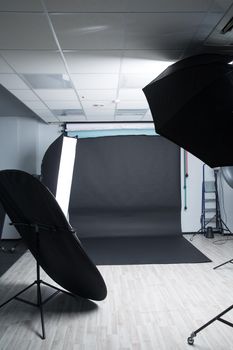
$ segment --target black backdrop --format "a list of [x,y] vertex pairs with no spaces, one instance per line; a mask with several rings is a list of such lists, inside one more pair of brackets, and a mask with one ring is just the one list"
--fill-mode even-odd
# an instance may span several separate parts
[[77,228],[79,237],[153,236],[166,235],[181,235],[181,219],[180,215],[181,207],[180,180],[180,154],[178,146],[159,136],[113,136],[78,140],[71,193],[69,212],[71,225]]

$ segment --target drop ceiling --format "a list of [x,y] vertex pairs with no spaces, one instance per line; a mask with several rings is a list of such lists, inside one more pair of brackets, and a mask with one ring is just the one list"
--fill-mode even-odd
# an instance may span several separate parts
[[151,121],[151,116],[149,107],[141,89],[152,80],[170,64],[189,55],[207,52],[232,53],[233,34],[231,32],[224,35],[220,31],[233,15],[232,1],[226,0],[100,0],[0,0],[0,83],[44,121],[50,123],[85,121],[89,122],[108,121]]

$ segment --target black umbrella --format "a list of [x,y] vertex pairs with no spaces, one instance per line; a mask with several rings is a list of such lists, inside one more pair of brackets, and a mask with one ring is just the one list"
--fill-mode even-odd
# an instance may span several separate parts
[[208,54],[204,54],[184,59],[170,66],[161,74],[143,89],[149,104],[157,132],[193,154],[212,167],[233,165],[233,67],[230,63],[231,57],[223,55]]

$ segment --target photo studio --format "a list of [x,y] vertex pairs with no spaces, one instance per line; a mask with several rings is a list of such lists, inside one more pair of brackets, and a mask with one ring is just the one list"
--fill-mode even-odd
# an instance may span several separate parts
[[233,350],[233,75],[233,2],[229,0],[98,0],[0,0],[0,350],[182,350],[196,348],[200,350]]

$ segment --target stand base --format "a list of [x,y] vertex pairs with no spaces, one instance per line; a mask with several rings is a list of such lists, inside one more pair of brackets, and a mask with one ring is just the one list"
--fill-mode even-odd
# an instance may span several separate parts
[[222,318],[223,315],[227,313],[232,309],[233,309],[233,305],[232,305],[226,309],[216,316],[202,326],[198,329],[191,333],[191,335],[187,338],[187,342],[189,345],[193,345],[194,343],[194,336],[195,338],[197,334],[204,329],[214,322],[217,321],[219,321],[231,327],[233,327],[233,323],[230,322]]
[[[76,298],[76,295],[61,289],[50,284],[42,280],[35,280],[34,282],[25,288],[9,299],[0,305],[0,309],[1,308],[9,303],[14,300],[16,300],[30,305],[39,308],[40,311],[41,321],[42,332],[40,336],[42,340],[46,338],[45,331],[44,318],[43,305],[46,303],[59,293],[61,292]],[[21,293],[22,294],[34,286],[35,284],[37,287],[37,302],[35,303],[31,302],[20,297]],[[44,300],[42,300],[41,293],[41,286],[42,284],[47,286],[55,290],[55,292]]]

